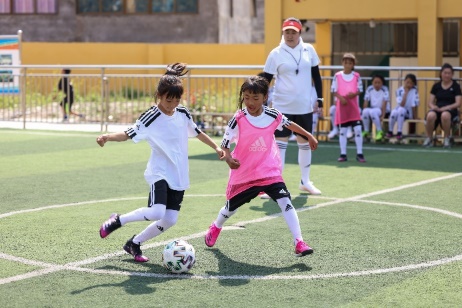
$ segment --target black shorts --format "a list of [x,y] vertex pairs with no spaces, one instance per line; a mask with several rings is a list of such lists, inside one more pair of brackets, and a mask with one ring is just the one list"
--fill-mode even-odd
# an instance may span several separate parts
[[148,199],[148,207],[152,207],[155,204],[162,204],[166,205],[166,209],[175,210],[180,211],[182,200],[183,202],[184,191],[179,191],[170,189],[167,182],[164,180],[160,180],[151,185],[150,191]]
[[260,192],[264,192],[267,194],[275,201],[278,199],[285,197],[291,198],[290,194],[284,182],[280,182],[264,186],[255,186],[248,189],[238,194],[227,201],[229,209],[229,211],[234,211],[239,208],[242,204],[248,203],[253,199],[257,197]]
[[73,104],[74,100],[74,95],[72,94],[73,95],[65,96],[63,99],[60,103],[60,107],[61,106],[65,107],[68,103],[69,105],[69,110],[70,110]]
[[362,121],[358,120],[357,121],[353,121],[347,122],[340,124],[340,127],[351,127],[349,126],[354,127],[360,125],[362,125]]
[[[427,114],[431,112],[434,112],[436,115],[436,119],[434,129],[436,129],[440,124],[441,126],[441,116],[443,112],[438,112],[433,110],[429,110]],[[458,116],[459,115],[459,111],[456,109],[452,109],[444,112],[449,112],[451,115],[451,123],[453,123]]]
[[[295,123],[310,133],[312,133],[313,113],[310,113],[306,114],[296,115],[284,114],[290,121]],[[282,131],[276,130],[275,133],[275,137],[289,137],[292,133],[293,132],[285,127],[284,127]],[[304,136],[300,136],[302,137],[306,140],[308,139]]]

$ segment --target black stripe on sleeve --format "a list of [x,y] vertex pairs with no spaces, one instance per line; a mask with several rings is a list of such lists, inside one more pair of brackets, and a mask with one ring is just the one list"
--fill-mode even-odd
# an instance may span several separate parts
[[136,135],[136,133],[134,129],[132,128],[130,128],[125,131],[125,132],[129,138],[133,139]]
[[265,108],[265,111],[264,111],[266,115],[270,116],[276,119],[279,113],[276,109],[272,108]]
[[186,107],[182,106],[183,107],[177,107],[177,111],[181,112],[181,113],[185,114],[188,119],[191,119],[191,115],[189,111]]
[[225,139],[224,138],[221,144],[221,147],[224,148],[228,148],[230,147],[229,140]]

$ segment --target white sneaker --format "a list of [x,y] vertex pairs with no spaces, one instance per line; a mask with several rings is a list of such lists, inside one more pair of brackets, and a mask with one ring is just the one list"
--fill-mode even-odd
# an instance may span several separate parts
[[333,138],[337,135],[338,135],[338,130],[339,129],[335,128],[333,130],[329,132],[328,137],[328,139],[332,139]]
[[448,138],[444,138],[443,145],[444,148],[450,148],[451,146],[450,139]]
[[311,181],[310,182],[306,184],[302,184],[302,181],[299,186],[299,190],[308,192],[309,193],[312,195],[321,195],[321,191],[315,187]]
[[422,145],[422,146],[427,147],[432,147],[433,145],[433,143],[431,139],[427,137],[424,141]]
[[348,126],[347,133],[347,139],[349,139],[353,137],[354,136],[353,131],[351,125],[349,128]]
[[271,199],[271,198],[268,194],[264,193],[259,195],[261,199]]

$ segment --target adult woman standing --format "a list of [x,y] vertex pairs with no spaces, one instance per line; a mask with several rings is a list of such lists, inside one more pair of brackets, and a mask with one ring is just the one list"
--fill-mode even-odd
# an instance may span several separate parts
[[[304,43],[301,37],[302,25],[299,19],[292,17],[284,20],[282,27],[282,38],[279,46],[271,51],[266,61],[264,69],[265,76],[270,83],[274,75],[277,79],[274,88],[272,107],[280,111],[290,120],[311,133],[312,129],[313,107],[311,101],[311,80],[313,80],[318,97],[318,108],[322,113],[322,81],[318,66],[320,61],[312,44]],[[299,189],[318,196],[322,192],[314,186],[310,179],[311,149],[305,136],[297,135],[298,153],[298,162],[301,172],[301,180]],[[285,128],[275,132],[276,142],[280,151],[281,161],[284,168],[285,155],[291,131]]]
[[429,147],[433,146],[432,138],[433,132],[439,124],[444,132],[444,138],[443,145],[446,149],[450,147],[450,139],[449,139],[451,124],[457,116],[458,116],[462,98],[461,88],[459,84],[452,79],[454,72],[453,68],[449,63],[444,63],[440,71],[440,78],[441,80],[433,85],[428,103],[429,110],[426,116],[426,125],[425,123],[427,137],[422,146]]

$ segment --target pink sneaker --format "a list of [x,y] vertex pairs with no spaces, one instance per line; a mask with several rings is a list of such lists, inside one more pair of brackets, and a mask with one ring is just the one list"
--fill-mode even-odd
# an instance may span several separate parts
[[303,241],[299,240],[296,245],[295,250],[295,256],[297,257],[301,257],[306,255],[311,254],[314,252],[312,248],[309,246]]
[[108,220],[107,220],[101,225],[100,230],[100,237],[103,238],[107,237],[109,234],[121,227],[121,224],[119,218],[119,214],[112,214]]
[[222,229],[223,228],[220,228],[216,227],[214,223],[212,223],[206,235],[205,236],[205,243],[208,247],[212,247],[214,246],[219,235]]

